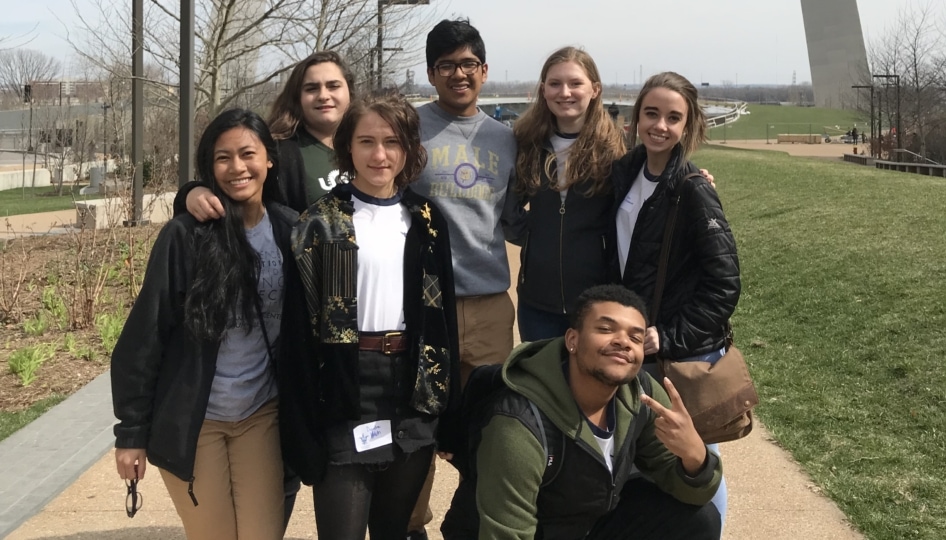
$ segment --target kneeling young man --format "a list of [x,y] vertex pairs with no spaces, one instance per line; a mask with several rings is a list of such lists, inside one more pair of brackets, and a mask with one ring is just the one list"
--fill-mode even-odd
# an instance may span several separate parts
[[[571,326],[563,338],[525,344],[514,351],[502,370],[506,388],[492,400],[472,464],[474,472],[461,481],[442,527],[445,540],[473,538],[566,540],[618,538],[687,539],[719,539],[721,527],[719,513],[709,502],[718,487],[722,472],[719,457],[706,449],[675,389],[666,380],[667,392],[641,369],[646,322],[644,302],[622,286],[606,285],[590,288],[579,297]],[[647,480],[634,473],[635,464]]]

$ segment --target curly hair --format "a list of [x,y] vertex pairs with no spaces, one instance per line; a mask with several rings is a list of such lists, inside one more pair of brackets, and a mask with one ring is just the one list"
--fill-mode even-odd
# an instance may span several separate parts
[[374,95],[353,102],[345,113],[335,133],[333,140],[337,165],[340,173],[354,179],[356,172],[352,156],[352,144],[356,128],[360,120],[369,113],[375,113],[391,126],[405,155],[405,166],[396,176],[394,183],[398,191],[418,178],[427,163],[427,152],[421,144],[418,113],[415,108],[402,97],[393,95]]
[[613,284],[606,284],[591,287],[582,292],[577,299],[575,308],[570,317],[570,328],[580,330],[591,308],[595,304],[606,302],[614,302],[637,311],[644,317],[645,327],[648,323],[646,303],[634,292],[621,285]]
[[306,71],[312,66],[323,63],[332,63],[338,66],[346,82],[350,98],[355,99],[355,82],[353,72],[339,54],[333,51],[319,51],[312,54],[297,64],[293,69],[283,89],[274,101],[269,116],[268,123],[274,139],[281,140],[293,137],[304,117],[301,105],[301,94]]
[[626,152],[625,137],[623,132],[609,117],[602,103],[600,74],[594,61],[588,53],[575,47],[565,47],[551,54],[543,65],[533,104],[515,123],[514,132],[518,145],[518,154],[516,162],[517,182],[516,190],[520,195],[533,196],[539,189],[543,173],[550,178],[555,155],[544,151],[544,146],[556,130],[556,120],[549,107],[543,91],[549,71],[555,65],[572,62],[581,67],[597,92],[589,104],[583,125],[577,139],[570,148],[565,168],[566,186],[559,186],[553,180],[551,189],[567,189],[580,182],[591,181],[584,193],[589,196],[607,192],[610,188],[608,180],[613,162]]
[[214,149],[219,138],[231,129],[244,128],[255,134],[266,149],[267,159],[274,164],[268,171],[263,187],[262,196],[263,202],[282,202],[276,178],[278,167],[277,145],[264,121],[257,113],[244,109],[230,109],[221,113],[208,124],[199,141],[195,158],[195,170],[200,184],[209,189],[219,199],[225,210],[225,217],[197,225],[193,239],[196,259],[194,279],[186,295],[184,307],[184,323],[199,339],[220,340],[239,315],[243,315],[248,333],[256,319],[257,284],[260,270],[260,258],[247,239],[241,205],[233,200],[218,186],[214,173]]

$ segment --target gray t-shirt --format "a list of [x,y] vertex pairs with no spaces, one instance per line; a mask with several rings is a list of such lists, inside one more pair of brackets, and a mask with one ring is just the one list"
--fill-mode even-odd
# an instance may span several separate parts
[[511,129],[479,111],[473,117],[459,117],[448,114],[434,102],[419,107],[421,140],[428,154],[427,166],[412,187],[420,194],[433,200],[448,220],[457,296],[473,296],[505,292],[509,287],[509,269],[504,238],[504,228],[517,224],[521,218],[512,195],[507,202],[507,190],[513,183],[516,154],[516,143]]
[[[278,395],[265,337],[258,321],[253,321],[253,329],[246,334],[246,322],[240,314],[232,327],[226,331],[218,352],[215,373],[205,419],[234,422],[245,419],[255,412],[258,408]],[[260,256],[261,264],[258,288],[262,315],[270,345],[279,337],[284,293],[283,257],[274,239],[272,224],[267,213],[257,225],[246,231],[249,243]]]

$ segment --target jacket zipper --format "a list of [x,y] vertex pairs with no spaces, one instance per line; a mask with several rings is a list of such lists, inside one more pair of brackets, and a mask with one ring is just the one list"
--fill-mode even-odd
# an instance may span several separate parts
[[614,499],[614,495],[616,491],[615,476],[615,465],[614,456],[612,456],[612,467],[609,469],[606,462],[600,453],[591,448],[585,441],[580,438],[583,426],[579,426],[574,439],[577,446],[592,455],[604,469],[608,470],[610,481],[608,489],[608,501],[607,508],[611,509]]
[[566,307],[564,287],[564,263],[563,265],[564,252],[563,245],[565,209],[565,199],[563,197],[559,211],[561,217],[560,219],[559,252],[560,250],[559,259],[561,306],[562,314],[566,314]]

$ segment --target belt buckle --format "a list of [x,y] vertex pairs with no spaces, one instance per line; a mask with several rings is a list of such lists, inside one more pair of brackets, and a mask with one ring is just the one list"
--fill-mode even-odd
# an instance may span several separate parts
[[392,345],[391,340],[393,337],[397,337],[401,335],[401,332],[390,332],[383,335],[381,339],[381,352],[386,355],[392,355]]

